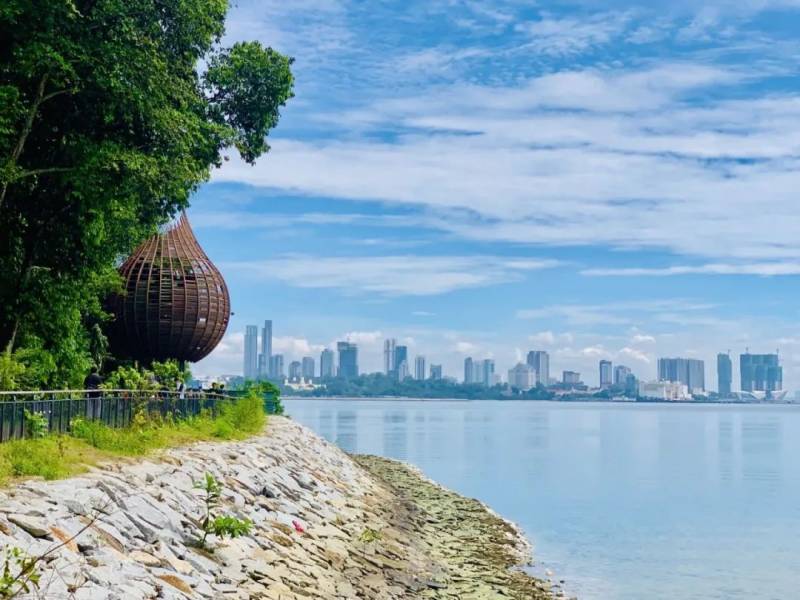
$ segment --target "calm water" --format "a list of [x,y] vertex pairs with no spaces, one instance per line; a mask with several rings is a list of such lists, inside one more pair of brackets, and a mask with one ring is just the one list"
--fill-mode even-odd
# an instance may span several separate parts
[[534,543],[536,563],[567,580],[567,591],[587,600],[714,599],[800,599],[800,406],[700,406],[581,404],[521,402],[287,400],[288,414],[348,451],[378,454],[415,463],[430,477],[463,494],[483,500],[500,513],[520,524]]

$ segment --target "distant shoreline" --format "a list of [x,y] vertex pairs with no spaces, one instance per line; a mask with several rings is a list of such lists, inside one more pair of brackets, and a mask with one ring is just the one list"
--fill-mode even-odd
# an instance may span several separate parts
[[530,403],[591,404],[634,405],[650,405],[654,404],[686,406],[697,405],[767,406],[800,406],[800,403],[791,401],[773,402],[746,402],[731,400],[702,400],[680,401],[658,400],[616,400],[591,398],[571,399],[544,399],[498,398],[490,399],[484,398],[476,399],[425,397],[397,396],[309,396],[303,395],[297,396],[284,394],[281,399],[288,400],[339,400],[362,401],[429,401],[452,402],[499,402]]

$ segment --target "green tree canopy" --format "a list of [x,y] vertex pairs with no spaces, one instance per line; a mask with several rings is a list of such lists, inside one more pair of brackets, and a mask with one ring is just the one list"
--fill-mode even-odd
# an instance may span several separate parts
[[190,195],[223,160],[226,149],[234,147],[249,164],[269,149],[265,136],[278,121],[279,109],[292,95],[291,59],[256,42],[237,43],[227,49],[220,46],[228,0],[4,0],[0,5],[0,307],[0,349],[10,350],[30,344],[61,355],[77,354],[87,359],[92,330],[101,313],[97,298],[114,284],[113,264],[188,202]]

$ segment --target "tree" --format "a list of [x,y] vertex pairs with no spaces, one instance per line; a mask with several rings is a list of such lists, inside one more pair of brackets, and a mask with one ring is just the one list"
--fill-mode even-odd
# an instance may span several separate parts
[[228,0],[5,0],[0,6],[0,307],[0,351],[33,344],[59,354],[77,353],[88,360],[90,343],[97,355],[97,340],[88,333],[104,316],[99,299],[115,286],[114,262],[186,205],[192,192],[224,161],[227,148],[235,148],[248,164],[269,149],[265,137],[278,120],[280,108],[292,95],[291,59],[256,42],[238,43],[229,48],[220,48]]

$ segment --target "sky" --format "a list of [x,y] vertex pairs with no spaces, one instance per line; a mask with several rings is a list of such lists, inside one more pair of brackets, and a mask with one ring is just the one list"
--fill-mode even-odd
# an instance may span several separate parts
[[343,338],[358,343],[362,371],[381,370],[383,338],[393,337],[409,345],[409,354],[442,364],[446,375],[461,377],[464,357],[493,358],[503,374],[533,348],[551,352],[551,374],[577,369],[588,384],[597,384],[600,358],[627,365],[642,379],[655,379],[658,356],[705,358],[708,388],[716,389],[716,353],[765,352],[781,351],[786,388],[800,389],[800,35],[800,0],[625,1],[411,0],[405,2],[338,0],[241,0],[230,12],[225,43],[254,38],[295,58],[296,93],[269,139],[272,150],[251,167],[234,153],[193,198],[189,216],[198,238],[229,284],[234,314],[225,339],[211,355],[193,367],[197,375],[241,373],[244,327],[274,320],[274,349],[290,360],[313,354]]

